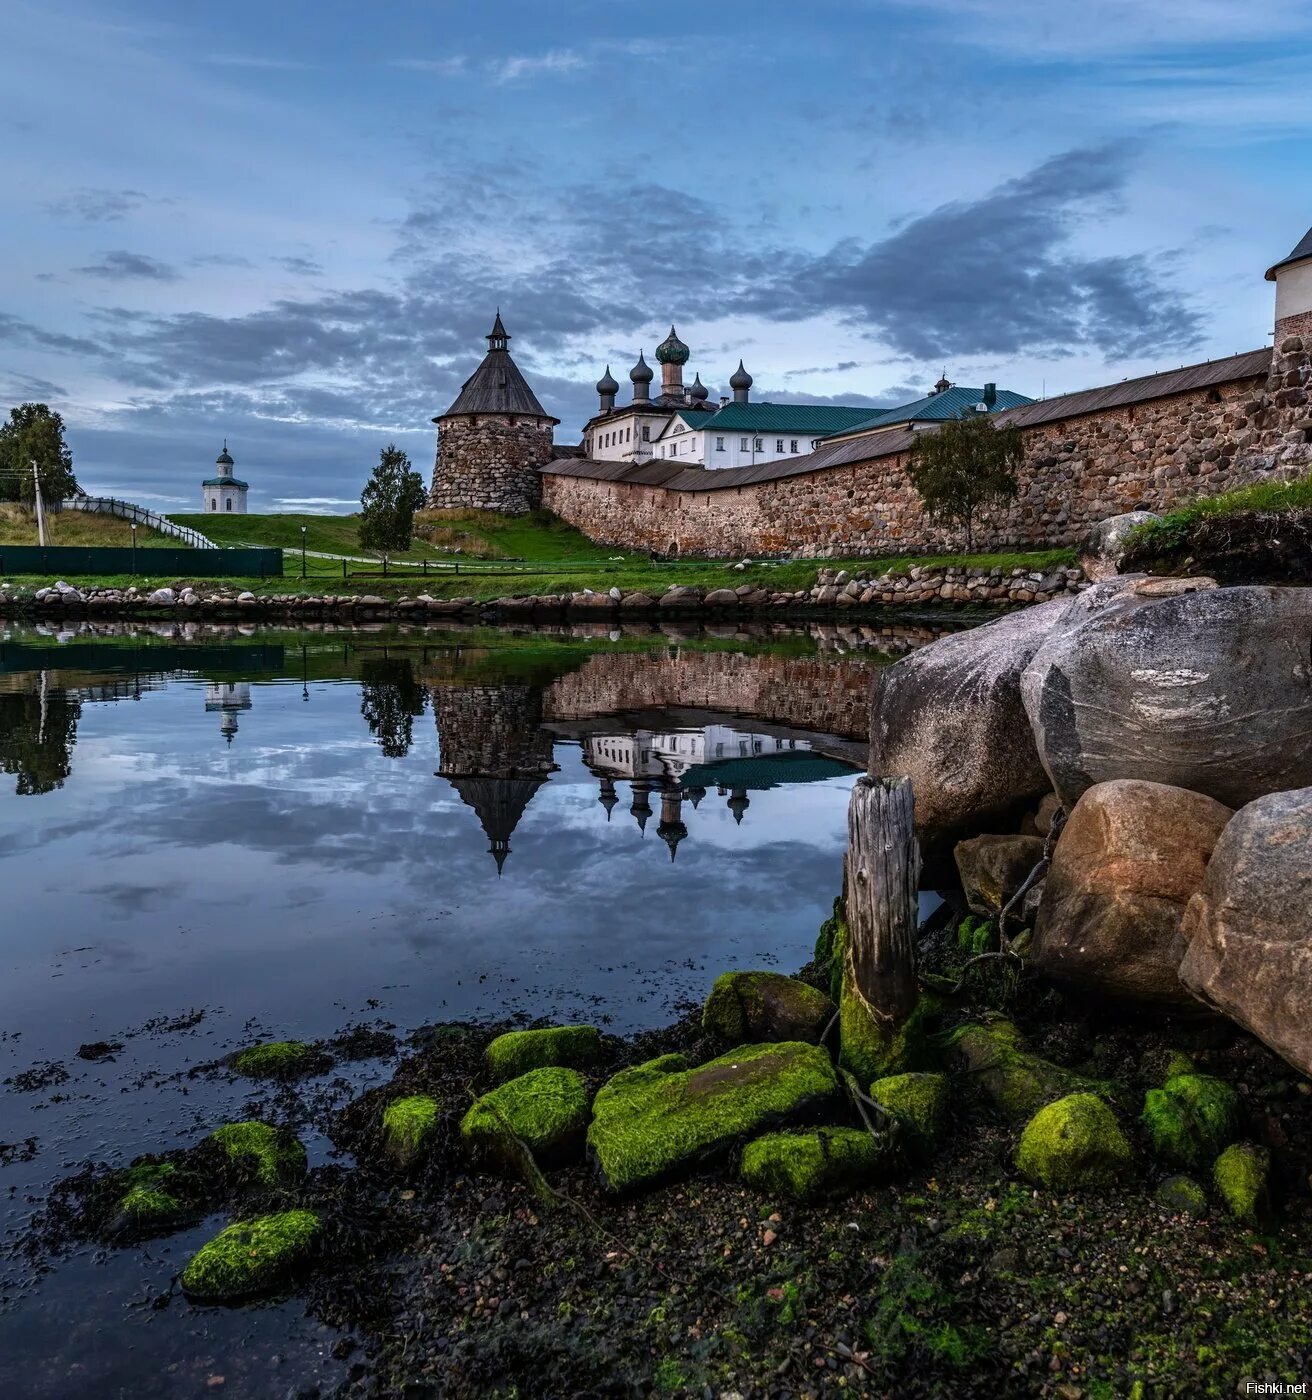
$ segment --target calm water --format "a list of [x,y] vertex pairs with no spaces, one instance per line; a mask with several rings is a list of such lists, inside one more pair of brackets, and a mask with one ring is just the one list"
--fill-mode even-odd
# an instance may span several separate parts
[[[182,628],[100,625],[66,632],[12,628],[0,632],[0,1169],[6,1236],[0,1264],[0,1391],[25,1395],[214,1394],[283,1395],[309,1377],[329,1385],[342,1366],[327,1354],[334,1339],[292,1301],[233,1311],[148,1307],[215,1222],[139,1250],[84,1250],[40,1276],[14,1249],[51,1181],[87,1160],[125,1162],[140,1152],[188,1144],[224,1117],[250,1112],[255,1091],[183,1073],[257,1037],[327,1037],[354,1023],[387,1023],[402,1033],[435,1020],[526,1014],[603,1021],[618,1032],[661,1023],[730,966],[799,966],[840,884],[847,793],[864,760],[865,694],[872,668],[930,638],[920,629],[702,635]],[[112,1062],[77,1059],[79,1045],[104,1039],[123,1044]],[[357,1088],[389,1072],[376,1060],[348,1071]],[[309,1121],[302,1131],[318,1161],[331,1152]]]

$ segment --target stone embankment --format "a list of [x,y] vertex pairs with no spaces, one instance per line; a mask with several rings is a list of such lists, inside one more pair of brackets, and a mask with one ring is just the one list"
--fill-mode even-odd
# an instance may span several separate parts
[[149,590],[131,588],[78,588],[64,581],[30,592],[14,589],[0,590],[0,615],[147,615],[163,612],[210,616],[418,620],[432,618],[496,621],[528,617],[535,619],[625,619],[648,615],[663,617],[699,614],[738,616],[774,612],[813,614],[854,608],[968,606],[999,608],[1021,606],[1072,596],[1086,586],[1082,570],[1075,567],[1049,570],[913,567],[903,572],[852,576],[847,570],[821,569],[811,589],[776,591],[749,584],[711,589],[673,585],[662,593],[619,590],[515,596],[483,601],[470,597],[436,599],[427,594],[389,598],[374,594],[264,594],[221,588],[198,589],[186,584]]

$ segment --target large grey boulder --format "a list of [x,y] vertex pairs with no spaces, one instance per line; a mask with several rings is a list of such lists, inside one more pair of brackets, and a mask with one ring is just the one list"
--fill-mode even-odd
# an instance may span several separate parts
[[1055,790],[1069,808],[1093,784],[1121,778],[1137,778],[1202,792],[1236,808],[1265,793],[1312,783],[1312,589],[1267,587],[1216,588],[1210,580],[1147,579],[1136,582],[1081,617],[1083,597],[1072,604],[1060,627],[1050,631],[1026,667],[1019,685],[1040,755]]
[[1078,559],[1086,578],[1097,582],[1119,573],[1127,539],[1135,528],[1161,517],[1150,511],[1136,510],[1106,518],[1094,525],[1079,544],[1077,551]]
[[1179,974],[1186,988],[1245,1027],[1306,1075],[1312,1075],[1312,825],[1312,787],[1266,795],[1242,808],[1226,827],[1215,847],[1202,888],[1189,900],[1180,930],[1188,945]]
[[950,867],[952,841],[984,830],[1005,831],[1050,788],[1021,699],[1020,678],[1042,644],[1073,613],[1082,623],[1130,584],[1120,578],[1091,588],[1074,599],[1056,599],[971,630],[944,637],[877,673],[872,685],[870,769],[872,776],[909,777],[914,787],[917,831],[931,865],[937,852]]
[[1124,780],[1099,784],[1087,790],[1071,812],[1053,853],[1035,926],[1029,963],[1045,976],[1080,992],[1090,992],[1120,1001],[1176,1009],[1200,1009],[1178,978],[1183,949],[1180,939],[1181,917],[1191,896],[1202,887],[1209,857],[1232,814],[1229,808],[1201,794],[1150,782]]

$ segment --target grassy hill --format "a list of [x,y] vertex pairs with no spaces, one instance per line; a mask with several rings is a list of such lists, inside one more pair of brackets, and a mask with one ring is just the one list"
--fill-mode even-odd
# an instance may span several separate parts
[[[74,511],[47,514],[47,544],[54,546],[84,546],[131,547],[132,533],[129,522],[118,517]],[[39,542],[35,516],[32,510],[19,504],[0,503],[0,544],[35,545]],[[162,547],[187,548],[185,541],[165,535],[143,525],[138,527],[136,544],[140,548]]]

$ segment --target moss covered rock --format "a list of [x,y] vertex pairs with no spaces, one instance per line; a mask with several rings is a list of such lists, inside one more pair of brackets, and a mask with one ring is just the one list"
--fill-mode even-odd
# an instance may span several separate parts
[[1216,1159],[1213,1169],[1214,1183],[1232,1217],[1244,1224],[1259,1224],[1269,1213],[1268,1181],[1270,1169],[1270,1154],[1265,1148],[1249,1143],[1232,1144]]
[[262,1294],[278,1284],[307,1259],[323,1232],[320,1217],[311,1211],[297,1210],[260,1217],[228,1226],[196,1252],[181,1274],[182,1287],[189,1296],[202,1302],[229,1302]]
[[818,1042],[837,1009],[834,1002],[820,990],[797,979],[766,971],[726,972],[717,979],[704,1007],[702,1025],[707,1033],[729,1043],[795,1041]]
[[876,1080],[870,1085],[869,1096],[882,1107],[896,1116],[904,1128],[909,1145],[919,1153],[927,1153],[939,1139],[947,1123],[949,1106],[949,1080],[943,1074],[910,1072]]
[[1161,1182],[1153,1196],[1158,1204],[1173,1212],[1202,1216],[1207,1213],[1208,1205],[1206,1194],[1203,1188],[1196,1180],[1186,1175],[1174,1175]]
[[578,1154],[588,1125],[589,1093],[581,1074],[570,1068],[553,1066],[535,1069],[504,1084],[479,1098],[464,1116],[460,1129],[462,1140],[476,1157],[485,1162],[514,1166],[518,1156],[514,1139],[520,1140],[543,1165],[554,1165]]
[[741,1175],[748,1184],[773,1195],[785,1195],[798,1200],[809,1201],[854,1190],[871,1184],[876,1179],[881,1162],[888,1157],[888,1149],[863,1129],[827,1127],[808,1132],[781,1132],[768,1134],[749,1143],[742,1154]]
[[188,1190],[184,1175],[173,1162],[138,1162],[116,1175],[115,1188],[119,1193],[109,1213],[108,1226],[111,1235],[147,1235],[167,1232],[183,1222],[191,1212],[187,1202]]
[[1149,1090],[1146,1095],[1142,1115],[1142,1122],[1155,1154],[1178,1166],[1198,1167],[1213,1159],[1237,1136],[1240,1118],[1240,1100],[1235,1090],[1223,1081],[1211,1076],[1194,1073],[1174,1074],[1162,1088]]
[[485,1060],[489,1071],[499,1083],[537,1068],[558,1066],[582,1068],[596,1064],[601,1059],[601,1039],[598,1029],[589,1025],[568,1025],[504,1033],[496,1038],[486,1047]]
[[212,1133],[209,1140],[219,1151],[226,1168],[232,1175],[270,1187],[291,1185],[304,1178],[307,1167],[307,1158],[304,1146],[292,1133],[258,1121],[243,1121],[222,1126]]
[[896,1073],[926,1068],[936,1059],[929,1042],[931,1025],[941,1009],[940,999],[923,991],[906,1021],[894,1029],[877,1018],[861,997],[849,986],[846,972],[839,1004],[840,1063],[864,1083]]
[[799,1041],[743,1047],[690,1070],[681,1056],[668,1055],[617,1074],[597,1093],[587,1142],[608,1188],[618,1191],[650,1183],[729,1153],[739,1143],[782,1124],[812,1121],[833,1106],[838,1092],[838,1079],[828,1055],[817,1046]]
[[950,1045],[953,1056],[980,1086],[1003,1115],[1013,1122],[1028,1120],[1042,1107],[1072,1093],[1093,1091],[1101,1086],[1028,1051],[1019,1030],[1010,1022],[1002,1019],[985,1023],[972,1023],[958,1029],[951,1038]]
[[425,1095],[413,1095],[395,1100],[386,1107],[382,1120],[384,1149],[391,1160],[403,1170],[411,1168],[426,1155],[435,1137],[440,1107],[436,1099]]
[[293,1039],[263,1043],[248,1047],[233,1056],[232,1065],[237,1072],[250,1077],[286,1079],[294,1078],[322,1067],[325,1057],[308,1044]]
[[1111,1110],[1097,1095],[1077,1092],[1048,1105],[1035,1114],[1023,1132],[1016,1156],[1016,1166],[1027,1178],[1054,1191],[1097,1189],[1111,1185],[1132,1163],[1131,1147]]

